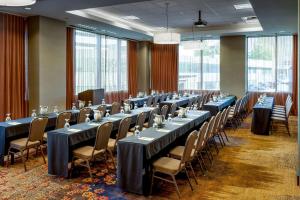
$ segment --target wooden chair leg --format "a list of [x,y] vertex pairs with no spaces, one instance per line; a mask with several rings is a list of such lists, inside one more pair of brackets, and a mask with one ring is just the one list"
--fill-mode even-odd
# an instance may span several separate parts
[[40,144],[37,148],[38,149],[39,147],[43,158],[44,164],[46,164],[46,161],[42,148]]
[[87,159],[86,162],[91,179],[92,178],[93,178],[90,166],[90,163]]
[[8,152],[6,165],[7,169],[9,167],[10,157],[10,151],[11,149],[9,147]]
[[150,195],[152,195],[153,186],[154,178],[155,171],[153,170],[151,179],[150,190]]
[[112,151],[108,149],[108,151],[112,160],[113,164],[116,170],[117,167],[116,164],[114,160],[114,157]]
[[24,157],[24,150],[19,151],[21,152],[22,164],[23,162],[25,173],[27,170],[26,165],[26,161]]
[[290,131],[289,128],[288,118],[285,123],[289,136],[291,137]]
[[298,179],[300,179],[298,175],[297,177],[297,186],[299,186],[299,184],[300,180]]

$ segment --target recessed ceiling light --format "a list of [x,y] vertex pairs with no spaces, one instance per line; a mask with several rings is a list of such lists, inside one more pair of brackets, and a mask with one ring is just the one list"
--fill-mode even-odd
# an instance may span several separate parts
[[252,24],[259,23],[259,21],[257,17],[255,16],[248,16],[246,17],[241,17],[241,18],[245,23]]
[[23,9],[27,10],[31,10],[31,8],[30,7],[26,7]]
[[0,0],[0,6],[25,6],[32,5],[36,3],[36,0]]
[[124,19],[129,20],[139,20],[140,18],[136,16],[130,15],[128,16],[121,17]]
[[244,3],[246,4],[235,4],[234,6],[236,10],[247,9],[251,9],[252,7],[253,6],[249,3]]

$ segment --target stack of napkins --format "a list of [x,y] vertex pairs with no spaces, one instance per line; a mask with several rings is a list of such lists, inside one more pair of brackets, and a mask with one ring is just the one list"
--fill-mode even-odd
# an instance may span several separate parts
[[148,141],[150,141],[154,140],[154,138],[146,137],[141,137],[137,139]]
[[68,129],[69,132],[74,132],[72,133],[80,132],[82,130],[78,129]]
[[12,125],[18,125],[22,123],[17,122],[6,122],[7,124]]

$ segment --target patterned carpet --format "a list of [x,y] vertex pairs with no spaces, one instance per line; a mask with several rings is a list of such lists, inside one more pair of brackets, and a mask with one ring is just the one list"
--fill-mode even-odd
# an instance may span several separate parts
[[[182,199],[220,199],[224,200],[228,199],[271,200],[300,200],[300,188],[296,186],[296,177],[295,172],[297,157],[296,118],[291,118],[290,126],[293,137],[289,137],[283,127],[276,126],[272,136],[260,136],[251,134],[250,130],[251,124],[251,118],[248,118],[237,131],[228,131],[230,141],[225,148],[221,149],[219,155],[214,155],[215,161],[205,176],[202,176],[199,167],[195,166],[199,184],[192,183],[195,189],[192,193],[184,175],[179,174],[177,178],[180,191],[182,195]],[[74,172],[75,179],[65,179],[53,177],[47,175],[47,165],[44,165],[41,157],[31,157],[27,163],[29,170],[25,173],[22,165],[19,160],[13,165],[8,168],[0,167],[0,199],[93,199],[177,199],[175,189],[172,184],[156,181],[152,197],[147,197],[124,193],[118,189],[114,170],[111,163],[108,168],[102,163],[96,163],[93,170],[94,179],[90,179],[88,173],[84,168]]]

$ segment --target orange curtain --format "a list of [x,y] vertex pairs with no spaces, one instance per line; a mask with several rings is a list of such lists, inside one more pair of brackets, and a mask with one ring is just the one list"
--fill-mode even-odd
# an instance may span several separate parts
[[66,108],[71,110],[72,104],[76,100],[75,95],[74,89],[75,85],[74,76],[74,60],[73,56],[74,44],[74,29],[69,27],[67,27],[66,32]]
[[153,90],[163,90],[166,92],[170,92],[177,91],[178,87],[178,45],[164,45],[154,44],[150,47],[152,48],[151,53],[151,85]]
[[128,94],[135,96],[137,95],[137,62],[137,42],[133,41],[128,41]]
[[26,97],[26,79],[25,56],[26,28],[26,22],[25,18],[8,14],[0,13],[0,95],[1,99],[0,108],[0,121],[4,121],[6,113],[10,113],[13,119],[19,118],[27,116],[28,112],[28,101]]
[[293,115],[298,115],[298,110],[297,112],[298,106],[298,79],[297,75],[298,59],[298,35],[294,35],[293,38],[293,89],[292,94],[293,104],[292,111],[291,111]]
[[112,92],[105,92],[105,99],[106,103],[120,102],[120,103],[124,100],[128,98],[128,92],[126,91],[116,91]]

